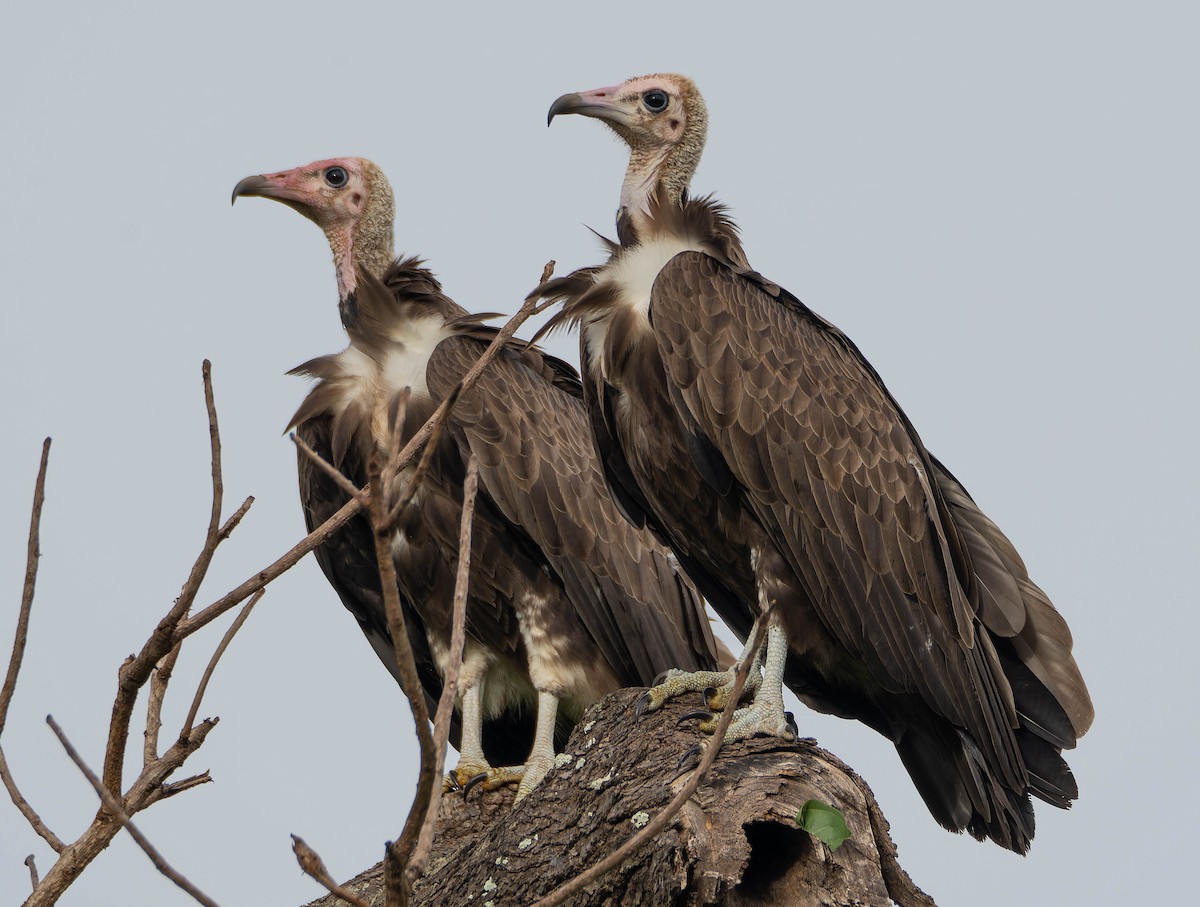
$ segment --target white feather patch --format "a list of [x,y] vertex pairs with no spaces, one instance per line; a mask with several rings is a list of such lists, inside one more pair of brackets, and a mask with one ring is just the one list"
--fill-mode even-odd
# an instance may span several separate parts
[[620,288],[620,302],[645,317],[648,315],[652,287],[660,271],[676,255],[689,251],[701,251],[700,245],[691,243],[685,238],[671,236],[653,239],[628,250],[606,270],[605,276]]
[[[648,316],[653,285],[662,268],[677,255],[689,251],[702,251],[700,244],[679,236],[664,236],[655,238],[624,251],[620,258],[606,267],[600,279],[610,281],[618,287],[617,304],[636,312],[643,324],[649,325]],[[602,316],[584,325],[593,366],[600,366],[610,319]]]

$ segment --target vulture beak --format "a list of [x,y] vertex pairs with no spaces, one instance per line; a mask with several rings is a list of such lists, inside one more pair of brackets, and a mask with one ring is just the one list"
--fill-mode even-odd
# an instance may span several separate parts
[[318,202],[305,179],[307,175],[300,169],[273,174],[249,176],[238,182],[233,191],[231,203],[236,203],[237,197],[262,197],[278,201],[312,219]]
[[562,114],[576,114],[604,120],[617,125],[629,127],[635,124],[626,107],[618,98],[619,85],[577,93],[571,93],[563,95],[554,101],[548,112],[547,124],[550,125],[555,116]]
[[273,184],[267,177],[260,175],[253,175],[240,180],[233,189],[231,204],[235,204],[238,197],[246,197],[259,196],[272,197],[271,191]]

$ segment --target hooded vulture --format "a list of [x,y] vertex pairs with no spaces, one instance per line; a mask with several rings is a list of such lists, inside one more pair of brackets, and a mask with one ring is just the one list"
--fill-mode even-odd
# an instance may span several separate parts
[[[566,303],[554,322],[580,326],[584,392],[606,477],[625,514],[669,542],[700,590],[742,639],[771,606],[765,653],[744,652],[741,659],[764,657],[763,680],[751,707],[735,717],[730,736],[792,733],[783,709],[781,682],[818,710],[862,721],[891,739],[921,795],[939,824],[1025,853],[1035,830],[1030,793],[1064,809],[1077,797],[1077,785],[1060,753],[1088,729],[1094,714],[1065,622],[1030,576],[1012,544],[922,442],[898,403],[850,339],[778,285],[751,270],[734,226],[721,205],[686,191],[706,140],[706,107],[693,82],[679,75],[653,75],[556,99],[548,116],[573,113],[600,119],[630,146],[630,158],[608,262],[546,283],[534,293]],[[681,689],[705,687],[712,677],[675,678],[646,696],[650,708]]]
[[[697,670],[715,668],[716,648],[701,600],[662,544],[624,519],[608,492],[592,443],[578,377],[571,367],[522,342],[512,342],[456,404],[419,492],[396,528],[392,548],[401,596],[427,699],[437,700],[447,666],[463,487],[469,455],[474,454],[480,466],[462,671],[459,783],[484,773],[491,785],[520,778],[519,797],[531,791],[553,763],[555,745],[587,706],[618,687],[649,684],[660,672],[681,663]],[[455,387],[496,334],[444,294],[434,275],[413,258],[393,260],[393,193],[383,173],[369,161],[347,157],[239,181],[233,195],[274,198],[314,221],[326,234],[335,260],[341,319],[350,341],[344,352],[312,359],[292,372],[317,379],[289,426],[360,488],[367,483],[365,465],[370,455],[390,452],[396,413],[404,411],[399,443],[405,443]],[[369,525],[362,514],[315,552],[320,566],[384,663],[396,671]],[[348,496],[303,455],[299,462],[301,500],[310,531],[342,506]],[[396,399],[409,388],[412,396],[402,410]]]

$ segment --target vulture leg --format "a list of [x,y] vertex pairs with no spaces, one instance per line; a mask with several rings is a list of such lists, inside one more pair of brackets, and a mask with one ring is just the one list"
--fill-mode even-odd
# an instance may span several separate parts
[[507,784],[520,783],[514,803],[526,797],[540,782],[554,765],[555,757],[554,743],[559,699],[550,692],[539,691],[537,721],[533,748],[525,764],[518,766],[494,767],[488,762],[482,747],[482,681],[468,689],[462,697],[462,716],[463,728],[459,763],[444,783],[444,790],[462,789],[465,796],[476,784],[481,784],[484,790],[492,790]]
[[737,710],[724,738],[726,742],[751,737],[760,734],[779,737],[791,741],[797,737],[792,719],[784,709],[782,690],[784,674],[789,651],[789,646],[785,630],[773,615],[769,620],[765,651],[764,670],[761,685],[750,706]]
[[[707,705],[713,709],[722,709],[728,706],[737,670],[749,658],[755,659],[742,694],[753,693],[753,701],[748,707],[737,709],[724,738],[726,742],[762,735],[775,736],[788,741],[795,740],[798,736],[793,718],[784,708],[782,689],[789,648],[786,632],[776,616],[772,615],[769,619],[765,645],[755,652],[748,643],[733,666],[727,672],[672,672],[665,682],[651,689],[639,699],[637,706],[640,711],[657,709],[667,699],[689,691],[703,691]],[[716,717],[702,709],[684,717],[703,717],[698,729],[710,734],[716,730]],[[698,759],[704,747],[699,745],[688,752],[682,761],[693,762]],[[758,671],[761,660],[762,674]]]
[[490,790],[503,785],[521,780],[524,771],[520,768],[496,768],[490,765],[484,753],[482,742],[483,709],[482,704],[484,683],[487,678],[485,674],[463,692],[461,700],[462,718],[462,732],[459,763],[444,781],[443,792],[461,788],[465,793],[482,779],[484,790]]
[[534,744],[525,766],[514,770],[523,772],[517,794],[514,802],[519,802],[537,786],[553,766],[555,761],[554,739],[559,699],[554,694],[544,691],[538,691],[538,711]]

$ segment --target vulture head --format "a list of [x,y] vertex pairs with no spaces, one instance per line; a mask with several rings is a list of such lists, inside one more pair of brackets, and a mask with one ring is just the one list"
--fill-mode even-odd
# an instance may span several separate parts
[[346,301],[357,285],[356,268],[361,267],[380,277],[394,257],[393,231],[394,201],[390,184],[380,169],[371,161],[361,158],[339,158],[319,161],[290,170],[246,177],[234,187],[233,198],[252,196],[270,198],[291,207],[321,227],[333,251],[341,300]]
[[649,214],[651,200],[658,191],[662,200],[679,203],[699,162],[706,138],[707,114],[703,98],[690,78],[676,74],[657,74],[632,78],[619,85],[563,95],[552,104],[548,116],[548,123],[559,114],[578,114],[602,120],[630,147],[630,163],[622,190],[621,207],[633,213]]

